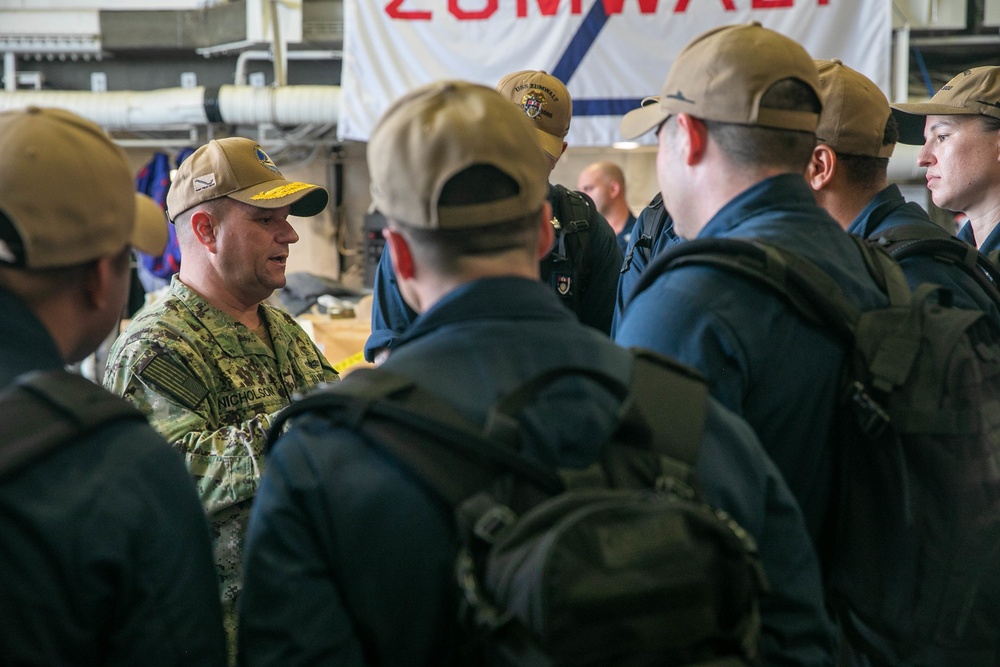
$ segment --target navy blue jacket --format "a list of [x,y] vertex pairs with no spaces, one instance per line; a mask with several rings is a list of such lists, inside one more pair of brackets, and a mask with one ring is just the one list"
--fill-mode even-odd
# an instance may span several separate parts
[[[571,193],[581,197],[589,209],[587,246],[582,261],[585,268],[584,285],[572,287],[580,290],[575,311],[580,321],[605,333],[610,333],[614,306],[614,298],[622,256],[613,230],[588,197],[581,193]],[[404,302],[399,290],[387,248],[382,254],[375,273],[372,309],[372,328],[364,349],[365,358],[371,362],[380,348],[394,349],[400,334],[416,319],[417,313]],[[548,282],[556,290],[560,289],[559,276],[569,276],[573,273],[567,261],[562,259],[558,243],[541,262],[542,282]],[[554,217],[565,219],[568,215],[565,199],[572,194],[563,186],[549,184],[548,199],[552,205]],[[573,307],[568,300],[563,300],[564,304]]]
[[[226,649],[218,588],[207,521],[191,479],[180,456],[149,426],[133,420],[109,424],[34,461],[3,479],[0,492],[0,663],[16,665],[145,665],[171,667],[226,665]],[[42,324],[18,299],[0,289],[0,388],[8,386],[22,372],[63,368],[57,348]]]
[[[982,310],[1000,325],[1000,311],[994,302],[964,270],[929,257],[915,256],[903,260],[900,264],[912,289],[922,283],[935,283],[948,289],[952,293],[954,308]],[[876,237],[887,230],[900,225],[927,225],[938,227],[928,217],[925,211],[916,203],[906,202],[897,186],[891,184],[874,197],[848,228],[848,232],[862,238]]]
[[[457,546],[450,509],[437,505],[405,471],[346,429],[333,429],[319,417],[298,419],[272,450],[248,529],[240,633],[242,665],[447,665],[452,657],[458,594],[453,575]],[[545,285],[521,278],[499,278],[472,282],[452,292],[414,321],[383,367],[414,379],[481,423],[494,400],[547,368],[573,364],[595,368],[627,382],[631,356],[594,329],[580,325]],[[763,600],[764,654],[767,665],[831,665],[833,639],[823,607],[818,567],[799,509],[774,466],[744,422],[712,400],[697,472],[709,501],[728,511],[755,537],[774,593]],[[584,467],[595,461],[614,424],[618,400],[589,381],[580,380],[578,390],[563,393],[535,426],[538,437],[527,449],[527,454],[553,466]]]
[[[713,396],[749,421],[801,505],[810,532],[819,546],[829,508],[832,478],[832,452],[828,441],[844,348],[833,336],[808,325],[771,290],[716,268],[693,265],[665,273],[628,303],[615,340],[623,345],[646,347],[676,358],[700,370],[709,380]],[[870,278],[860,253],[846,233],[816,202],[802,175],[790,174],[772,177],[744,191],[721,209],[703,228],[698,238],[723,237],[759,238],[808,258],[833,277],[861,311],[886,305],[887,300]]]
[[[611,335],[614,339],[623,315],[625,305],[631,297],[631,293],[645,269],[656,256],[665,249],[683,241],[674,233],[672,220],[668,217],[657,233],[649,229],[653,217],[662,214],[663,203],[658,195],[649,205],[641,211],[635,223],[628,246],[625,250],[623,262],[619,273],[614,314],[612,322]],[[656,233],[656,238],[652,238],[652,233]]]
[[[1000,250],[1000,220],[989,234],[981,246],[978,246],[979,251],[985,255],[989,255]],[[974,233],[971,222],[966,222],[956,236],[974,246],[977,246]]]
[[616,234],[616,240],[623,255],[627,250],[633,229],[637,218],[629,211],[627,219],[621,231]]

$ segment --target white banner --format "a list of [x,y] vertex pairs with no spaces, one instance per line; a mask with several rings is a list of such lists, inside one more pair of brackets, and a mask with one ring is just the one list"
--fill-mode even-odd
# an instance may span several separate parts
[[[641,98],[658,93],[673,59],[688,41],[701,32],[720,25],[757,21],[798,41],[817,59],[837,58],[872,79],[884,92],[889,90],[891,39],[891,0],[345,0],[345,51],[342,77],[341,116],[337,131],[341,139],[366,141],[374,125],[392,101],[415,87],[440,79],[459,78],[493,86],[506,73],[526,69],[545,70],[565,82],[573,99],[573,120],[567,141],[573,146],[608,146],[619,140],[618,125],[621,115],[638,105]],[[652,144],[652,135],[642,139]]]

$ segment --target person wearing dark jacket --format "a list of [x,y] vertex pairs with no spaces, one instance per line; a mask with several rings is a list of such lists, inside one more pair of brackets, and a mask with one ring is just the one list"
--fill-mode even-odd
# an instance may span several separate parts
[[969,221],[958,231],[958,237],[976,247],[995,262],[1000,261],[1000,65],[973,68],[957,74],[925,103],[893,104],[893,113],[900,124],[900,143],[922,146],[917,158],[918,166],[926,168],[927,186],[936,205],[946,210],[966,213]]
[[[404,299],[419,315],[379,370],[400,374],[445,401],[474,423],[482,424],[495,400],[540,373],[567,366],[589,368],[626,383],[632,372],[632,354],[580,322],[539,279],[538,260],[552,243],[551,209],[546,200],[547,161],[531,140],[530,127],[494,90],[465,82],[441,82],[416,90],[394,104],[377,125],[367,146],[374,207],[388,218],[387,245]],[[453,665],[461,641],[457,618],[460,596],[454,573],[459,541],[453,515],[421,482],[351,427],[336,427],[317,414],[296,419],[273,447],[248,529],[240,634],[240,658],[243,665]],[[824,665],[832,663],[832,630],[823,606],[818,566],[798,507],[774,466],[746,424],[711,399],[695,470],[708,502],[726,511],[755,538],[772,593],[761,598],[761,651],[766,664]],[[601,384],[579,374],[538,398],[544,408],[533,408],[522,453],[550,469],[585,469],[597,460],[617,423],[623,400]],[[670,374],[662,368],[664,388]]]
[[[153,255],[163,251],[167,240],[166,218],[154,201],[134,193],[128,160],[97,125],[62,110],[32,108],[0,114],[0,309],[5,315],[0,321],[0,401],[34,396],[25,410],[39,414],[34,420],[0,407],[5,428],[17,417],[29,424],[27,431],[3,437],[3,462],[16,444],[38,443],[53,426],[64,421],[70,433],[79,426],[65,415],[74,412],[85,421],[96,411],[123,412],[121,417],[54,441],[53,448],[24,457],[0,471],[0,659],[4,665],[187,666],[221,667],[226,665],[226,650],[207,520],[182,460],[134,409],[95,384],[62,370],[93,352],[120,320],[127,297],[131,248]],[[18,387],[29,379],[45,378],[49,389],[27,395]]]
[[[827,210],[848,233],[867,239],[890,238],[894,229],[905,239],[928,235],[944,239],[952,235],[931,221],[919,204],[906,201],[897,186],[889,184],[887,176],[888,162],[898,138],[897,124],[885,95],[868,78],[835,60],[816,61],[825,102],[817,131],[818,142],[806,174],[818,204]],[[1000,311],[997,304],[974,277],[955,264],[929,255],[916,255],[901,260],[901,266],[912,289],[923,283],[936,283],[949,291],[952,305],[957,308],[982,310],[1000,325]]]
[[[809,259],[838,283],[855,307],[862,311],[885,306],[888,300],[870,276],[860,250],[815,199],[803,176],[812,154],[821,106],[818,75],[813,59],[798,43],[774,31],[754,23],[718,28],[696,37],[682,50],[669,71],[658,102],[630,111],[621,122],[625,139],[657,131],[657,180],[676,235],[684,239],[737,238],[763,241]],[[749,421],[797,499],[820,555],[831,539],[828,529],[834,480],[834,449],[829,440],[845,351],[838,338],[807,323],[774,290],[716,267],[691,265],[651,276],[652,265],[644,271],[649,287],[629,300],[614,339],[620,344],[650,348],[698,368],[708,380],[714,397]]]
[[[548,184],[547,198],[553,210],[552,220],[555,236],[552,246],[540,261],[541,279],[553,289],[562,303],[575,313],[581,322],[607,334],[611,328],[621,255],[614,231],[588,196],[557,184]],[[498,83],[497,90],[530,120],[536,140],[542,147],[551,171],[567,147],[565,137],[569,130],[572,111],[571,97],[564,84],[556,78],[542,71],[527,70],[508,74]],[[367,361],[379,362],[390,352],[399,336],[417,317],[400,295],[393,267],[385,251],[380,258],[375,277],[372,310],[372,330],[363,350]]]

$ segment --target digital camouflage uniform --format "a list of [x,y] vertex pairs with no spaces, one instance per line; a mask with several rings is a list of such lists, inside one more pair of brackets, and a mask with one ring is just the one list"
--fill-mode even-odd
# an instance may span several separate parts
[[112,346],[104,382],[105,388],[127,399],[149,416],[151,424],[182,453],[195,482],[212,528],[226,627],[232,646],[235,636],[237,599],[242,583],[241,568],[243,540],[253,498],[263,471],[263,444],[274,413],[289,404],[294,394],[337,378],[337,374],[295,320],[285,312],[267,305],[259,306],[272,341],[273,351],[246,326],[209,304],[174,276],[167,296],[141,312]]

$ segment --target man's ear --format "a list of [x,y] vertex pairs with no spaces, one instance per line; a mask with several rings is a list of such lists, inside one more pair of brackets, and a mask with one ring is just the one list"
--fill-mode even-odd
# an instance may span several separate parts
[[610,180],[609,178],[608,185],[609,199],[613,200],[617,198],[620,194],[622,189],[622,184],[615,180]]
[[541,211],[539,242],[538,240],[537,255],[539,260],[543,259],[551,250],[555,239],[555,232],[551,222],[552,214],[552,207],[550,202],[546,200]]
[[837,157],[835,152],[828,146],[824,144],[819,144],[814,149],[809,163],[806,169],[805,177],[811,188],[818,192],[828,187],[833,180],[837,164]]
[[82,286],[87,302],[95,310],[105,309],[111,300],[117,296],[110,293],[110,289],[115,283],[122,269],[122,258],[118,255],[105,255],[94,261],[87,269],[84,277]]
[[390,259],[397,279],[406,280],[413,278],[416,273],[411,250],[406,239],[400,232],[389,227],[385,227],[382,232],[383,236],[386,241],[386,246],[390,254]]
[[198,242],[212,252],[216,253],[217,237],[217,222],[214,216],[206,210],[198,210],[191,215],[189,223]]
[[708,143],[708,129],[702,121],[685,113],[679,113],[676,120],[681,146],[682,154],[687,165],[694,165],[699,163],[705,155]]

